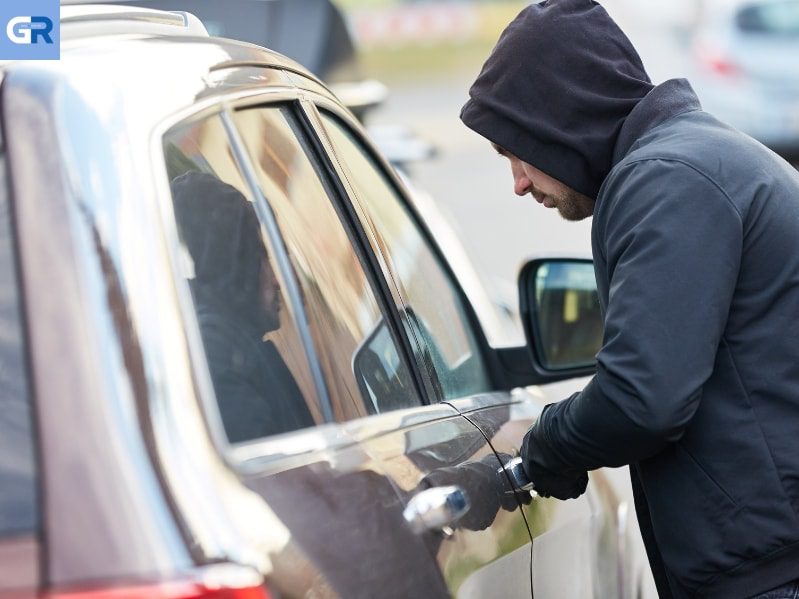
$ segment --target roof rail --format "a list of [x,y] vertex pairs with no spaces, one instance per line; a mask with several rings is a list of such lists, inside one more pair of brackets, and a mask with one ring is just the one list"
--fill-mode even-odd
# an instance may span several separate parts
[[127,34],[125,33],[173,36],[177,35],[200,36],[206,37],[209,35],[205,27],[197,17],[190,13],[182,11],[165,11],[127,6],[92,4],[68,0],[62,3],[60,10],[62,39],[71,39],[104,35]]

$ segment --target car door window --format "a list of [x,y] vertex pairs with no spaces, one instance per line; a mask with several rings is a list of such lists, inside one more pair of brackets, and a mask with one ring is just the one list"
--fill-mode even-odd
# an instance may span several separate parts
[[314,338],[336,420],[342,421],[372,413],[422,405],[407,366],[385,321],[369,280],[343,223],[344,219],[306,137],[289,106],[241,110],[235,113],[234,120],[255,170],[259,186],[274,213],[301,289],[311,331]]
[[0,538],[33,532],[38,525],[37,502],[37,488],[30,390],[28,384],[19,290],[17,284],[10,209],[7,193],[4,156],[0,153],[0,332],[0,430]]
[[283,290],[273,251],[265,241],[249,190],[240,173],[221,118],[213,117],[173,128],[164,138],[164,148],[173,199],[173,207],[182,249],[182,274],[188,280],[210,375],[224,428],[230,442],[242,442],[312,426],[323,420],[304,349]]
[[417,345],[416,357],[421,369],[426,372],[430,385],[441,399],[451,399],[490,390],[489,377],[464,306],[453,282],[396,189],[360,139],[336,117],[326,112],[321,112],[322,122],[363,211],[362,224],[374,234],[373,249],[383,255],[399,288],[406,329]]

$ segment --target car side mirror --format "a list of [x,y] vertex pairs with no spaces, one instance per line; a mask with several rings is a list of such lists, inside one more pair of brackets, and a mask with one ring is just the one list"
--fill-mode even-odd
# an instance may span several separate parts
[[601,346],[603,334],[603,323],[593,266],[591,260],[579,259],[543,259],[531,261],[524,266],[519,277],[520,309],[526,337],[536,369],[548,373],[568,373],[572,376],[591,375],[595,368],[595,357]]

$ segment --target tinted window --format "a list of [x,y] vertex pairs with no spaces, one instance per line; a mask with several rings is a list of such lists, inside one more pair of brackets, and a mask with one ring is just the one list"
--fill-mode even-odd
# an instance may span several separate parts
[[30,532],[37,526],[37,499],[31,400],[29,394],[19,291],[17,283],[10,211],[6,185],[4,156],[0,155],[0,535]]
[[375,233],[374,251],[380,252],[391,267],[402,296],[406,328],[417,345],[417,360],[428,375],[431,386],[444,400],[489,390],[488,376],[463,305],[454,285],[399,195],[375,161],[356,136],[333,116],[322,113],[323,122],[365,214],[362,218],[363,226]]
[[400,358],[396,343],[384,321],[377,299],[342,221],[346,218],[336,209],[333,192],[327,184],[304,134],[288,108],[265,108],[237,112],[235,120],[255,168],[260,187],[275,215],[303,293],[311,332],[314,338],[336,420],[344,420],[378,412],[421,404],[406,365]]
[[305,353],[283,286],[282,275],[276,265],[273,249],[267,244],[250,195],[237,167],[221,119],[216,117],[174,129],[166,136],[164,144],[177,226],[183,250],[183,274],[189,283],[210,374],[225,430],[230,442],[240,442],[312,426],[322,419]]

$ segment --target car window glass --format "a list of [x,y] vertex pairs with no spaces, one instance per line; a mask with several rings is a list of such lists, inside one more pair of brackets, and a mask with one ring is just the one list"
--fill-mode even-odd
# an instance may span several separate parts
[[365,147],[353,133],[335,117],[323,111],[322,120],[358,199],[368,216],[364,218],[363,226],[372,229],[376,237],[374,250],[380,252],[393,267],[404,303],[405,326],[418,345],[417,360],[428,375],[432,386],[444,400],[489,390],[489,380],[469,320],[453,283],[396,190]]
[[31,399],[27,376],[20,298],[16,274],[10,211],[6,185],[4,156],[0,155],[0,536],[33,531],[37,525],[37,498]]
[[323,421],[303,346],[284,292],[272,249],[267,245],[247,187],[237,167],[221,118],[215,116],[202,121],[173,128],[165,137],[164,146],[177,226],[183,252],[183,275],[188,280],[210,374],[225,431],[230,442],[242,442],[312,426]]
[[302,290],[309,323],[327,384],[335,419],[344,420],[393,409],[421,405],[421,400],[416,392],[407,366],[401,359],[395,342],[382,316],[379,305],[333,200],[334,195],[323,177],[304,134],[288,108],[247,109],[236,113],[235,121],[249,153],[262,191],[273,210]]

